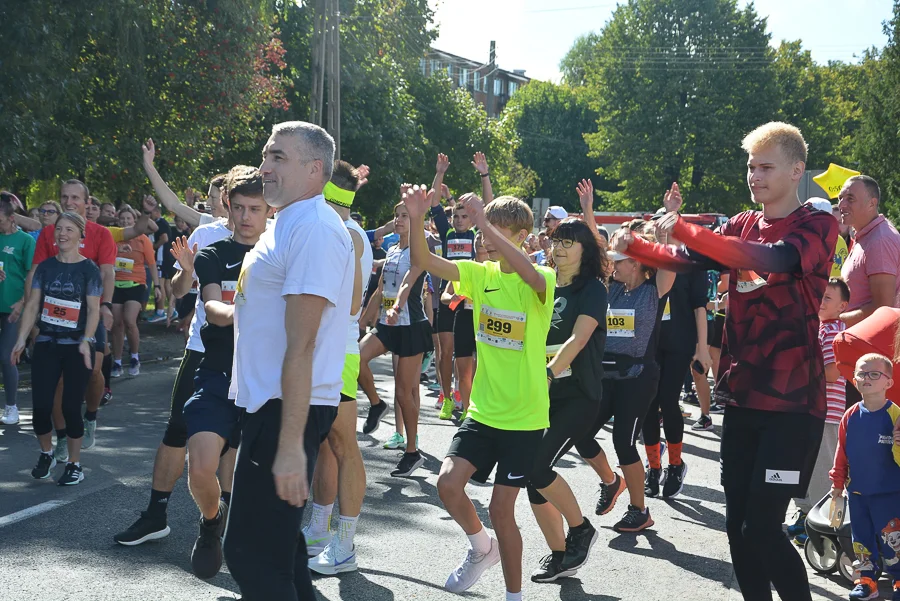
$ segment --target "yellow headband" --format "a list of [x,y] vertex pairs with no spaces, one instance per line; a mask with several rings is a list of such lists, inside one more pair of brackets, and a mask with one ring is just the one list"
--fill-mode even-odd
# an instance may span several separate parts
[[352,206],[355,195],[354,191],[345,190],[340,188],[330,181],[324,186],[323,193],[326,200],[342,207],[348,208]]

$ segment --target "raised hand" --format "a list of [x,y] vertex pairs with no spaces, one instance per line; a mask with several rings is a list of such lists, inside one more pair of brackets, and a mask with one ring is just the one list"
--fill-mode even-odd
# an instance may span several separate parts
[[485,156],[482,152],[476,152],[473,157],[472,165],[481,175],[485,175],[489,172],[488,165]]
[[360,188],[368,183],[368,177],[370,173],[370,167],[364,164],[362,164],[357,167],[357,169],[359,180],[356,188],[357,192]]
[[619,228],[613,235],[609,244],[609,248],[614,251],[623,254],[634,240],[633,233],[627,228]]
[[188,246],[188,240],[186,236],[176,237],[172,244],[170,252],[180,265],[183,271],[189,272],[193,271],[194,258],[198,250],[198,244],[194,243],[192,248]]
[[151,195],[148,194],[143,197],[142,202],[142,209],[145,214],[150,214],[158,205],[156,199]]
[[587,179],[582,179],[576,186],[576,188],[583,214],[592,211],[593,206],[594,192],[592,182]]
[[655,222],[655,235],[658,241],[663,244],[668,244],[669,240],[673,237],[673,231],[680,217],[679,217],[678,213],[673,211],[668,213],[663,217]]
[[441,175],[444,175],[448,169],[450,164],[449,159],[446,154],[439,153],[437,157],[436,168],[436,172]]
[[441,186],[441,197],[445,199],[449,199],[451,196],[449,189],[447,185],[442,183]]
[[148,138],[145,144],[142,145],[143,162],[146,167],[153,164],[155,157],[156,150],[153,140]]
[[468,193],[459,198],[459,202],[462,203],[473,223],[478,228],[483,229],[485,221],[484,212],[484,206],[481,200],[476,195]]
[[664,196],[663,204],[667,212],[671,213],[679,211],[683,204],[683,200],[677,182],[673,182],[671,187]]
[[431,202],[429,198],[427,188],[424,184],[414,185],[405,184],[401,186],[402,194],[402,200],[406,206],[411,220],[423,220],[430,209]]

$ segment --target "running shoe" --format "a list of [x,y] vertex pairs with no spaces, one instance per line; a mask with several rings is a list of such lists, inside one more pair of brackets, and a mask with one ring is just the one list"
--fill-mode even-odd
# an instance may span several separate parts
[[560,578],[571,576],[578,572],[575,569],[565,570],[561,566],[564,554],[564,552],[558,551],[554,551],[540,559],[539,567],[531,573],[531,581],[538,583],[553,582]]
[[587,563],[591,549],[596,542],[598,537],[598,532],[592,525],[587,518],[584,518],[583,524],[578,527],[569,529],[566,538],[565,551],[560,566],[563,571],[576,571]]
[[725,406],[717,403],[713,403],[710,407],[710,413],[713,414],[724,414],[725,410]]
[[320,554],[308,560],[308,566],[311,571],[325,575],[335,575],[341,573],[354,571],[358,569],[357,557],[355,545],[348,552],[340,549],[340,545],[335,541],[331,541]]
[[439,419],[444,420],[448,420],[452,418],[452,414],[454,409],[454,402],[451,398],[444,399],[443,405],[439,414]]
[[66,464],[64,472],[57,482],[61,486],[71,486],[79,484],[84,478],[83,470],[81,466],[70,462]]
[[684,407],[680,402],[679,404],[679,408],[683,417],[687,418],[691,417],[692,413]]
[[663,491],[662,490],[663,498],[668,499],[673,498],[682,492],[686,476],[688,472],[688,466],[683,460],[680,465],[670,465],[665,469]]
[[140,363],[139,359],[132,357],[130,361],[129,374],[131,377],[140,375]]
[[167,525],[167,518],[165,513],[158,517],[153,517],[147,511],[141,513],[137,521],[122,532],[116,534],[113,538],[116,543],[127,546],[136,546],[148,541],[161,539],[169,535],[171,529]]
[[334,533],[330,530],[326,531],[324,536],[315,538],[311,538],[310,535],[309,524],[301,529],[305,539],[307,549],[307,553],[310,558],[314,557],[322,553],[332,540]]
[[462,402],[461,399],[461,394],[459,390],[453,391],[453,397],[455,402],[458,407],[461,407]]
[[787,526],[786,533],[792,538],[805,533],[805,527],[807,514],[801,510],[798,509],[795,515],[795,519],[794,523]]
[[804,548],[809,536],[805,533],[795,536],[792,540],[796,546],[800,548]]
[[167,316],[165,311],[156,311],[154,314],[147,318],[148,323],[156,323],[167,320]]
[[366,420],[363,426],[362,432],[365,434],[372,434],[379,428],[381,417],[388,411],[388,404],[381,400],[378,404],[370,407]]
[[612,484],[600,483],[599,497],[596,505],[595,512],[598,515],[604,515],[610,512],[614,507],[617,499],[621,493],[625,490],[626,486],[624,480],[619,474],[615,474],[615,480]]
[[123,368],[121,363],[114,361],[111,370],[110,376],[113,378],[117,378],[123,376]]
[[435,408],[438,409],[442,409],[443,407],[445,397],[444,396],[443,392],[440,392],[435,404]]
[[192,550],[191,557],[191,563],[194,574],[200,579],[208,579],[217,575],[223,562],[222,542],[221,538],[225,520],[225,516],[222,510],[224,503],[220,501],[219,513],[215,519],[211,521],[201,517],[199,521],[199,533]]
[[383,448],[391,450],[405,448],[406,444],[405,437],[396,432],[394,432],[391,437],[384,443]]
[[19,412],[17,406],[10,406],[6,405],[4,409],[2,417],[0,417],[0,423],[7,425],[14,425],[19,423]]
[[104,406],[108,404],[112,400],[113,396],[112,392],[109,388],[105,388],[103,396],[101,400],[100,406]]
[[708,415],[701,415],[691,427],[691,429],[695,431],[712,431],[714,428],[713,423],[711,419]]
[[896,580],[893,584],[893,588],[892,601],[900,601],[900,580]]
[[426,386],[430,392],[438,392],[442,389],[441,388],[440,384],[435,381],[431,381],[430,379]]
[[876,582],[866,576],[854,582],[855,586],[849,594],[849,599],[852,601],[866,601],[879,598],[879,594]]
[[694,391],[690,391],[692,392],[687,393],[682,396],[682,402],[693,405],[699,406],[699,401]]
[[41,452],[37,463],[31,473],[32,477],[36,479],[45,479],[49,477],[51,470],[56,466],[57,461],[52,454]]
[[396,469],[391,472],[391,476],[396,477],[409,477],[413,472],[424,464],[424,458],[418,450],[413,453],[404,453],[399,462]]
[[660,491],[660,480],[662,473],[661,468],[648,468],[645,473],[645,495],[649,497],[656,497]]
[[96,442],[96,436],[97,420],[84,420],[84,434],[82,439],[81,448],[85,450],[93,448]]
[[491,536],[491,547],[487,553],[480,553],[471,548],[467,552],[466,558],[450,575],[445,584],[445,589],[454,593],[461,593],[472,587],[480,578],[485,571],[500,561],[499,542]]
[[641,510],[637,507],[633,505],[629,505],[627,510],[622,519],[612,527],[617,532],[638,532],[654,525],[654,521],[652,519],[648,508]]
[[61,437],[63,438],[58,438],[53,452],[53,456],[56,462],[60,463],[67,462],[69,457],[67,443],[67,437]]

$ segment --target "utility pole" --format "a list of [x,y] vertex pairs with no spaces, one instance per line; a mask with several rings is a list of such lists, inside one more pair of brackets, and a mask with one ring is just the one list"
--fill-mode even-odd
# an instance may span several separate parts
[[[334,138],[336,145],[336,158],[340,157],[340,123],[341,119],[340,68],[340,13],[338,0],[315,0],[313,20],[314,29],[311,47],[312,52],[310,105],[309,122],[325,127]],[[326,86],[327,88],[327,106],[326,102]]]
[[340,158],[340,131],[341,109],[340,83],[341,79],[340,72],[340,19],[339,0],[328,0],[330,4],[329,17],[329,62],[330,66],[328,82],[328,114],[327,129],[335,141],[335,158]]
[[325,6],[326,0],[315,0],[313,7],[314,14],[312,20],[314,29],[311,47],[311,77],[310,108],[309,121],[321,126],[323,118],[323,99],[325,68],[325,39],[326,15]]
[[494,95],[493,76],[495,71],[496,49],[496,42],[492,40],[490,43],[489,68],[486,79],[488,89],[487,92],[487,108],[486,112],[488,121],[489,121],[494,104]]

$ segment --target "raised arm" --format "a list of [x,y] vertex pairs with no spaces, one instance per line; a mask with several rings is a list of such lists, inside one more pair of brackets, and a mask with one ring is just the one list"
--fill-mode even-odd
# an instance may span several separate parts
[[452,281],[459,281],[459,270],[453,262],[431,253],[424,232],[424,219],[430,207],[430,202],[424,185],[415,185],[406,190],[402,196],[410,217],[410,260],[413,265],[423,271],[427,271],[437,276],[443,280]]
[[156,194],[166,209],[172,212],[193,227],[199,226],[201,213],[181,202],[177,196],[160,176],[153,163],[155,156],[155,145],[151,138],[142,146],[143,158],[143,166]]
[[587,224],[596,232],[597,227],[593,212],[594,189],[591,180],[587,179],[582,179],[576,186],[576,190],[578,194],[580,203],[582,210],[582,220]]
[[173,289],[173,294],[178,298],[183,298],[191,289],[193,282],[193,267],[194,257],[198,249],[197,242],[190,247],[187,238],[183,236],[179,240],[177,237],[171,246],[170,251],[181,269],[177,271],[172,281]]
[[355,255],[354,268],[354,278],[353,295],[350,312],[351,315],[356,315],[360,308],[362,303],[363,289],[364,283],[367,279],[369,274],[363,274],[361,262],[365,246],[369,242],[363,239],[356,230],[350,229],[349,231],[352,240]]
[[16,225],[26,232],[37,231],[41,230],[42,226],[40,221],[14,212],[14,218]]
[[537,293],[542,303],[546,301],[546,279],[535,267],[527,255],[521,250],[521,246],[513,244],[505,236],[486,220],[482,203],[476,197],[470,197],[463,201],[473,222],[522,279]]
[[476,152],[473,158],[472,165],[478,172],[482,181],[482,198],[485,205],[490,204],[493,200],[492,186],[490,180],[488,165],[485,156],[482,152]]
[[441,193],[443,184],[443,179],[450,164],[448,157],[445,155],[439,152],[436,162],[436,171],[431,190],[434,192],[432,196],[432,206],[440,206]]

